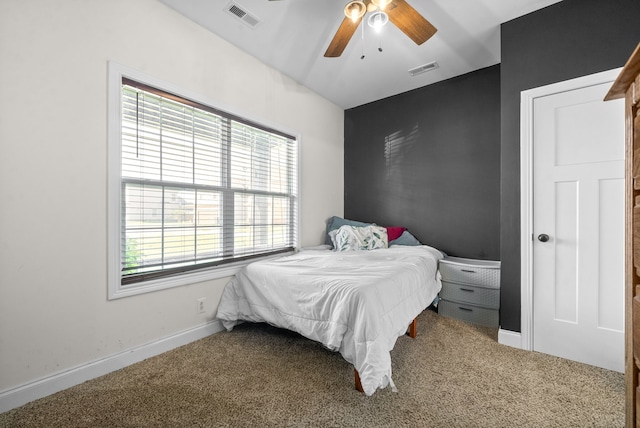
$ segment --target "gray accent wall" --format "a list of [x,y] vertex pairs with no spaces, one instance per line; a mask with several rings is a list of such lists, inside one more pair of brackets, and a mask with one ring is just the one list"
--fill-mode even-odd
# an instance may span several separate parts
[[484,259],[499,259],[500,215],[500,68],[498,65],[345,111],[345,217],[390,226],[404,226],[422,242],[434,246],[451,255]]

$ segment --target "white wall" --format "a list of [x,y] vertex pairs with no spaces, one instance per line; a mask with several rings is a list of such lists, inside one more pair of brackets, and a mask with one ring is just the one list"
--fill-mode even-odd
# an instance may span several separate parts
[[[111,356],[211,321],[226,279],[197,284],[107,302],[107,62],[112,60],[208,98],[250,116],[301,134],[301,245],[322,244],[326,218],[343,213],[343,110],[187,20],[155,0],[1,0],[0,5],[0,393]],[[207,297],[207,315],[197,314],[196,298]]]

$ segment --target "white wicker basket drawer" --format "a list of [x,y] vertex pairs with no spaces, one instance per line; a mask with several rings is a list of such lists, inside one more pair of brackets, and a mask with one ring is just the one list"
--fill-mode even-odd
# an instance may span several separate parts
[[451,283],[447,281],[442,281],[442,289],[440,293],[442,299],[468,303],[492,309],[498,309],[500,302],[500,290],[497,288],[489,288],[456,283]]
[[500,286],[500,262],[468,259],[451,257],[440,260],[439,269],[443,280],[451,282],[482,285],[497,288]]
[[491,327],[498,327],[499,323],[499,314],[498,310],[478,307],[462,303],[452,302],[445,300],[441,300],[438,305],[438,313],[444,316],[454,318],[473,323]]

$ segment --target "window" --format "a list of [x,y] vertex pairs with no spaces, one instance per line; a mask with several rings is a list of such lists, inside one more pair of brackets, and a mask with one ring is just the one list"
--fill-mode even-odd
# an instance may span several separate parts
[[[176,279],[192,272],[211,271],[216,267],[257,257],[294,250],[296,244],[297,220],[297,140],[293,137],[171,92],[120,75],[119,141],[118,242],[118,284],[110,285],[111,297],[129,293],[133,289],[142,290],[162,288],[184,282]],[[116,161],[112,153],[109,160]]]

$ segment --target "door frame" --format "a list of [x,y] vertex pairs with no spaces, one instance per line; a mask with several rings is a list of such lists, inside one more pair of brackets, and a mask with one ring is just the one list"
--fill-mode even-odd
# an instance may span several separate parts
[[605,83],[613,83],[620,73],[622,67],[610,70],[568,80],[527,90],[521,92],[520,131],[520,199],[521,231],[520,237],[521,243],[521,318],[520,348],[527,350],[533,350],[533,239],[533,127],[533,104],[537,98]]

